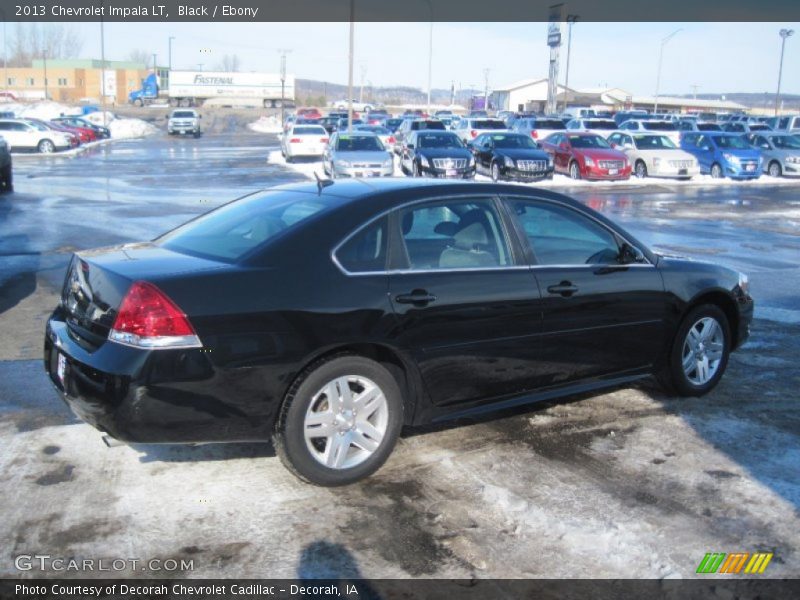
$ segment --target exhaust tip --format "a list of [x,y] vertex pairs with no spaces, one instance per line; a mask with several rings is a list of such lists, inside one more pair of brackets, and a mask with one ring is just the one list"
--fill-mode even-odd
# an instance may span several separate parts
[[110,448],[124,445],[124,443],[112,437],[107,435],[103,435],[102,440],[105,445]]

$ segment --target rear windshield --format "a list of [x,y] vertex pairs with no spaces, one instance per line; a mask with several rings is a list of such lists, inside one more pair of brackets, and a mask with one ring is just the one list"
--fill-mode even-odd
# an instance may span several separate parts
[[378,137],[371,136],[350,136],[344,135],[339,137],[336,147],[336,150],[341,151],[380,151],[385,150]]
[[771,130],[771,128],[764,124],[757,123],[749,125],[750,131],[767,131]]
[[476,129],[483,129],[487,130],[496,129],[506,129],[506,126],[504,122],[500,120],[484,119],[482,120],[474,120],[472,126]]
[[300,192],[286,191],[268,191],[255,194],[227,204],[180,227],[155,240],[155,244],[174,251],[229,262],[234,262],[282,232],[288,231],[326,207],[325,203],[316,196]]
[[722,129],[719,125],[712,123],[698,123],[696,128],[700,131],[722,131]]
[[532,127],[539,129],[547,129],[564,130],[565,128],[564,122],[561,120],[552,119],[548,120],[541,119],[531,120]]
[[670,122],[658,121],[644,121],[642,124],[643,128],[648,130],[663,131],[675,131],[678,129],[675,123]]
[[358,126],[356,130],[363,131],[368,131],[376,134],[377,135],[389,135],[390,133],[385,127],[379,126],[371,126],[368,125],[364,126]]
[[436,120],[438,121],[417,121],[413,122],[411,126],[412,130],[424,130],[428,129],[433,130],[445,130],[446,128],[443,122]]
[[615,122],[611,120],[585,120],[584,123],[585,128],[589,129],[606,130],[614,130],[618,128]]
[[175,111],[172,115],[173,118],[193,118],[197,115],[192,111]]
[[297,127],[294,127],[292,131],[292,135],[327,135],[326,131],[323,127],[319,126],[301,126]]

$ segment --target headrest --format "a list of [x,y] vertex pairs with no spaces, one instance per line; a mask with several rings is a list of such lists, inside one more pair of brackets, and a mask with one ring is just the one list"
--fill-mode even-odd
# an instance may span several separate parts
[[448,237],[454,237],[459,228],[458,224],[452,221],[445,221],[435,225],[434,232],[440,235]]
[[484,246],[488,244],[488,238],[483,223],[475,222],[462,228],[453,235],[455,248],[470,250],[478,249],[479,246]]

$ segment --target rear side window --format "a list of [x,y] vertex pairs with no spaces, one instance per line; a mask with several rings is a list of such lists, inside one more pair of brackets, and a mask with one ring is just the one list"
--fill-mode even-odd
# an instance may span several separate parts
[[155,240],[156,244],[177,252],[229,262],[234,262],[278,235],[290,230],[326,208],[326,204],[316,196],[299,192],[273,191],[259,193],[227,204],[180,227]]
[[385,217],[359,231],[347,240],[335,253],[336,260],[348,273],[357,273],[378,272],[386,270],[387,226]]

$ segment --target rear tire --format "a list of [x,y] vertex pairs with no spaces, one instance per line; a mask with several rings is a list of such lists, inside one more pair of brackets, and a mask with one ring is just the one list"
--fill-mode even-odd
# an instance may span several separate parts
[[716,179],[720,179],[724,177],[724,174],[722,168],[718,163],[714,163],[711,167],[710,172],[711,177]]
[[782,173],[781,164],[776,161],[771,161],[768,167],[768,174],[773,177],[781,177]]
[[686,397],[705,395],[717,385],[724,373],[729,359],[731,344],[730,328],[726,315],[717,305],[705,304],[694,308],[685,316],[675,335],[670,351],[667,364],[658,377],[664,388],[669,392]]
[[12,165],[7,165],[9,166],[4,167],[0,173],[0,181],[2,185],[2,192],[7,193],[13,192],[13,180]]
[[643,161],[640,160],[635,163],[635,171],[636,177],[641,179],[647,177],[647,167]]
[[491,177],[492,181],[496,183],[500,180],[500,172],[499,165],[495,162],[493,162],[491,166]]
[[395,446],[403,421],[403,402],[400,389],[391,373],[378,363],[363,357],[352,355],[338,355],[316,363],[301,373],[286,395],[273,434],[273,443],[276,453],[287,468],[303,481],[323,486],[338,486],[350,484],[371,475],[385,462]]
[[581,175],[579,166],[576,161],[570,162],[569,171],[569,175],[571,179],[576,180],[581,180]]

